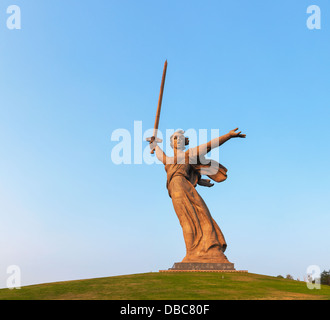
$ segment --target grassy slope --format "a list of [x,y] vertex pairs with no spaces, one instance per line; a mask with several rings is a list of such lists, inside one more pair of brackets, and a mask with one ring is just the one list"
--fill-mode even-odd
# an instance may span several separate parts
[[58,299],[81,299],[88,300],[92,299],[129,300],[160,300],[164,299],[175,300],[185,299],[189,300],[252,299],[330,299],[330,286],[322,286],[320,290],[309,290],[305,283],[296,281],[248,273],[148,273],[143,274],[63,282],[23,287],[19,290],[12,290],[6,289],[0,290],[0,300],[7,299],[51,300]]

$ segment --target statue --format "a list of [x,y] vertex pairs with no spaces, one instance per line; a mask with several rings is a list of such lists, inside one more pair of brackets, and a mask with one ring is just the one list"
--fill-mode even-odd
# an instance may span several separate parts
[[[163,92],[167,66],[167,62],[165,62],[160,96],[158,106],[153,137],[146,140],[150,142],[151,153],[155,153],[157,158],[164,164],[167,175],[167,188],[182,229],[186,248],[186,255],[181,263],[176,263],[172,269],[191,269],[195,270],[216,269],[234,270],[232,262],[230,263],[224,253],[227,246],[225,239],[219,227],[212,217],[207,206],[195,188],[198,185],[209,187],[215,185],[210,181],[221,182],[227,179],[227,170],[225,167],[213,160],[206,160],[204,156],[214,148],[219,147],[227,141],[233,138],[244,138],[247,136],[241,133],[237,128],[222,136],[212,140],[207,143],[185,151],[186,146],[189,144],[189,139],[184,136],[184,130],[179,130],[171,136],[171,146],[174,151],[174,157],[168,157],[158,145],[161,140],[157,138],[157,133]],[[202,175],[206,175],[211,179],[203,179]]]

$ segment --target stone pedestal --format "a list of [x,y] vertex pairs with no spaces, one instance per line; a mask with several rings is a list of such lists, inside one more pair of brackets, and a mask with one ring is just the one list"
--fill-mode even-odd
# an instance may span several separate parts
[[168,270],[177,271],[203,271],[222,270],[226,270],[230,271],[231,270],[235,270],[234,265],[233,263],[187,263],[182,262],[178,263],[174,263],[173,267]]

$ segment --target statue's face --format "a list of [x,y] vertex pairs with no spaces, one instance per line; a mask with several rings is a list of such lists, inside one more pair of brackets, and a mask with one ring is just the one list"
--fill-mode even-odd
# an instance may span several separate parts
[[185,148],[185,137],[184,135],[179,133],[175,133],[172,138],[173,144],[173,149],[184,150]]

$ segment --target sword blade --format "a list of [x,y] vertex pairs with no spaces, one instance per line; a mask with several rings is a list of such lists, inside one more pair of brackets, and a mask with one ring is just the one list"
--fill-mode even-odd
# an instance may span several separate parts
[[159,97],[157,109],[155,121],[154,128],[153,137],[157,138],[158,129],[159,125],[160,116],[162,103],[164,89],[166,76],[167,68],[167,61],[166,59],[164,66],[162,80],[161,84]]

